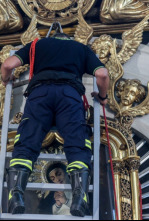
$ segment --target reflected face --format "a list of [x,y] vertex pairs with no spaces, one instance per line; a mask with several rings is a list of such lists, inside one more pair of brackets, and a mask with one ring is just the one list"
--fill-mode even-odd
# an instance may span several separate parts
[[65,184],[66,182],[65,175],[64,171],[60,168],[55,168],[57,169],[52,170],[49,174],[50,179],[53,183],[60,184]]
[[139,93],[138,89],[136,88],[138,87],[130,86],[126,86],[124,89],[124,90],[121,95],[121,102],[124,106],[128,106],[133,104],[135,101]]

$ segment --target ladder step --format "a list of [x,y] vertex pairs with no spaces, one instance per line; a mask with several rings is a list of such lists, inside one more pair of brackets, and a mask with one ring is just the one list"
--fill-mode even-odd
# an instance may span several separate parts
[[[37,190],[41,191],[39,190],[52,191],[63,191],[63,190],[67,191],[71,191],[72,189],[70,184],[57,184],[41,183],[28,183],[27,186],[27,190]],[[93,185],[90,185],[89,190],[89,192],[93,192]],[[5,181],[4,186],[6,188],[7,188],[7,184]]]
[[[39,155],[38,160],[43,160],[47,161],[51,160],[54,161],[52,160],[57,161],[66,161],[66,156],[64,155],[48,154],[40,154],[40,157]],[[8,158],[12,158],[12,153],[11,152],[7,152],[6,157]]]
[[[40,157],[39,155],[38,160],[42,160],[49,161],[49,160],[56,161],[67,161],[66,158],[66,156],[61,154],[62,155],[52,154],[40,154]],[[12,158],[12,152],[7,152],[6,157],[8,158]],[[91,160],[93,161],[93,155]]]
[[17,130],[19,125],[20,124],[9,124],[9,125],[8,129],[15,130]]
[[93,217],[91,216],[87,216],[83,218],[81,217],[68,216],[58,215],[46,215],[40,214],[42,215],[38,214],[25,214],[13,215],[5,213],[2,213],[0,219],[1,220],[93,220]]

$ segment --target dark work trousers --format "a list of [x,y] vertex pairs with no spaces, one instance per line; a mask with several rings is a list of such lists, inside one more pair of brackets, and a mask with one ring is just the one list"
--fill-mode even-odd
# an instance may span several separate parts
[[50,130],[54,122],[58,131],[65,141],[64,146],[64,150],[69,164],[75,161],[80,161],[86,164],[91,168],[91,149],[85,146],[85,140],[88,139],[89,141],[89,129],[85,121],[85,114],[83,102],[81,97],[77,91],[72,87],[68,85],[64,84],[60,85],[56,84],[44,84],[35,88],[29,96],[26,102],[23,116],[17,132],[18,139],[14,147],[13,158],[21,158],[30,160],[34,163],[37,159],[40,153],[43,141],[47,134]]

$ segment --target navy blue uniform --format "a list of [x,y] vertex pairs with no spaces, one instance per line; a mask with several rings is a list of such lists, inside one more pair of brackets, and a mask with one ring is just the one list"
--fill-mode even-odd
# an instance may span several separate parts
[[[83,102],[78,89],[79,85],[75,81],[67,80],[67,75],[71,75],[76,76],[76,81],[79,80],[81,82],[83,74],[86,73],[93,75],[96,70],[101,66],[103,66],[96,56],[87,46],[71,40],[63,40],[50,38],[48,39],[43,39],[37,42],[36,49],[34,76],[33,80],[34,84],[27,100],[22,120],[19,127],[15,141],[13,156],[13,160],[11,162],[11,166],[18,165],[22,165],[31,169],[31,162],[35,162],[38,158],[43,141],[46,135],[50,130],[54,121],[60,134],[64,139],[64,149],[68,163],[68,168],[71,172],[77,163],[77,168],[86,167],[91,167],[91,143],[89,139],[89,129],[85,121],[85,114]],[[30,44],[29,44],[17,52],[16,56],[25,64],[29,63],[29,54]],[[59,76],[55,78],[56,74]],[[63,80],[65,75],[65,81]]]

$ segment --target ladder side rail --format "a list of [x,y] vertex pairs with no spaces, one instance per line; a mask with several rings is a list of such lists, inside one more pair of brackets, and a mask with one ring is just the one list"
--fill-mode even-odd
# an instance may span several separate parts
[[[100,181],[99,183],[100,177],[100,162],[99,164],[100,158],[100,105],[98,101],[94,99],[94,165],[93,172],[94,176],[93,181],[93,220],[99,220],[99,203],[100,195],[99,197],[100,191]],[[94,76],[94,91],[97,91],[98,93],[98,90],[96,82],[96,78]]]
[[2,216],[1,220],[90,220],[93,218],[90,216],[85,216],[84,218],[80,217],[78,217],[67,215],[53,215],[37,214],[29,214],[17,215],[5,214],[6,213],[2,214]]
[[[0,217],[1,219],[2,203],[3,187],[4,173],[6,157],[7,145],[8,130],[9,124],[10,109],[11,105],[12,86],[12,82],[10,81],[7,85],[6,87],[5,98],[4,108],[3,121],[1,135],[1,145],[0,162]],[[15,52],[16,51],[10,51],[10,56],[12,56]],[[14,71],[14,69],[12,73],[13,75]]]

